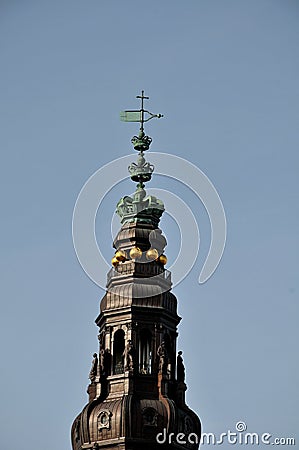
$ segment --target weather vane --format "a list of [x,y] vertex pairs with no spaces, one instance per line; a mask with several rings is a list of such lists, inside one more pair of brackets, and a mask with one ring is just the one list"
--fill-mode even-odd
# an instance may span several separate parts
[[164,116],[161,114],[154,114],[144,109],[144,100],[150,98],[144,95],[144,90],[142,90],[141,95],[136,96],[136,98],[141,99],[141,110],[126,110],[120,112],[120,120],[126,122],[140,122],[140,128],[139,137],[135,136],[132,138],[132,142],[136,150],[143,151],[148,149],[151,142],[151,137],[145,136],[144,129],[144,123],[147,122],[153,118],[160,118]]
[[141,110],[128,110],[120,112],[120,120],[127,122],[140,122],[140,128],[138,136],[133,136],[131,141],[135,150],[139,152],[137,163],[132,162],[128,168],[132,180],[138,182],[136,193],[137,196],[145,196],[144,185],[145,182],[150,181],[152,174],[154,170],[154,166],[145,160],[144,155],[144,151],[148,150],[152,141],[152,138],[146,135],[144,131],[144,123],[147,122],[153,118],[160,118],[164,116],[161,114],[154,114],[144,109],[144,101],[150,98],[144,95],[144,90],[142,90],[141,95],[137,95],[136,98],[141,100]]

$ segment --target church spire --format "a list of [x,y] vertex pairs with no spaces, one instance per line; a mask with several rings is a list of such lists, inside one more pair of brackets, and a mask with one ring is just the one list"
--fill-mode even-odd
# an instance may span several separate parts
[[[149,147],[152,139],[144,133],[144,123],[152,118],[162,116],[153,114],[144,109],[144,102],[147,98],[142,90],[141,96],[137,96],[141,101],[141,109],[121,113],[122,120],[140,123],[139,135],[132,138],[133,148],[139,152],[137,162],[129,165],[129,172],[132,180],[138,183],[133,197],[125,196],[117,203],[117,212],[121,220],[121,227],[113,243],[115,254],[111,261],[113,266],[108,273],[106,292],[100,303],[100,312],[95,321],[98,327],[99,351],[93,355],[92,366],[89,375],[90,383],[88,387],[89,400],[87,404],[76,418],[72,428],[72,442],[73,450],[150,450],[198,450],[201,433],[201,426],[199,418],[185,403],[185,370],[181,352],[177,353],[177,328],[181,319],[177,313],[177,299],[171,291],[171,273],[163,267],[168,262],[163,250],[168,243],[158,227],[164,208],[163,202],[155,197],[147,194],[144,189],[145,185],[151,178],[154,167],[145,160],[144,153]],[[186,437],[186,442],[170,441],[164,445],[158,442],[157,435],[182,436],[182,432]],[[189,435],[193,435],[193,440],[186,443]]]

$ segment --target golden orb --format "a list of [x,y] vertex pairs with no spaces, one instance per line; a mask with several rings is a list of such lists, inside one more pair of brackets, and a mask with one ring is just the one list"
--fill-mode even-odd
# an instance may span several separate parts
[[115,258],[118,259],[116,260],[120,262],[126,260],[126,253],[124,251],[120,250],[115,253]]
[[167,264],[167,259],[166,255],[163,254],[159,256],[158,261],[162,264],[164,265]]
[[158,252],[155,248],[153,248],[149,249],[146,253],[146,258],[149,260],[155,260],[159,257],[159,253]]
[[119,263],[119,262],[115,256],[114,256],[111,261],[111,262],[114,267],[118,265]]
[[138,247],[133,247],[130,251],[130,257],[133,259],[137,259],[141,258],[142,254],[142,250]]

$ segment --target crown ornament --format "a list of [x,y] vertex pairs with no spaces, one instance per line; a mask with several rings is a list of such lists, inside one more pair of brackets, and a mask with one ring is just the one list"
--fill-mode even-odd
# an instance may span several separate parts
[[139,151],[143,151],[141,152],[148,150],[152,141],[152,138],[146,135],[145,135],[144,131],[140,131],[137,137],[136,135],[132,137],[131,141],[135,150]]
[[128,170],[130,174],[132,181],[144,183],[150,181],[151,179],[152,174],[154,170],[154,166],[145,160],[142,150],[139,154],[136,162],[137,163],[133,162],[129,165]]
[[150,181],[155,167],[144,158],[144,151],[148,150],[153,139],[144,133],[144,123],[155,117],[158,118],[164,117],[160,114],[153,114],[144,109],[144,99],[150,98],[145,96],[143,90],[140,96],[136,97],[141,100],[141,110],[128,110],[120,112],[120,120],[127,122],[140,122],[140,128],[138,136],[133,136],[131,141],[135,150],[139,152],[136,162],[132,162],[128,168],[130,176],[133,181],[138,183],[135,191],[132,197],[128,196],[121,198],[116,207],[116,211],[120,218],[122,224],[135,222],[139,222],[151,224],[156,228],[165,209],[163,202],[154,196],[146,194],[144,183]]
[[122,224],[129,223],[137,223],[135,222],[152,224],[156,228],[165,209],[163,202],[156,197],[151,195],[146,195],[146,192],[142,183],[139,183],[135,192],[132,197],[128,196],[121,198],[116,207],[116,211],[120,218]]

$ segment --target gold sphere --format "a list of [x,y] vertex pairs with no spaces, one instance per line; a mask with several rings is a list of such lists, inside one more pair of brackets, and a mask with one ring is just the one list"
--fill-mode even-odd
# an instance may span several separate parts
[[159,253],[158,252],[155,248],[153,248],[149,249],[146,253],[146,258],[149,260],[155,260],[159,257]]
[[166,255],[162,254],[163,255],[160,255],[158,259],[160,263],[164,265],[167,264],[167,259]]
[[133,259],[137,259],[141,258],[142,254],[142,250],[138,247],[133,247],[130,251],[130,257]]
[[124,251],[120,250],[115,253],[115,257],[119,263],[120,262],[126,260],[126,253]]
[[118,265],[119,263],[119,262],[115,256],[114,256],[111,261],[111,262],[114,267]]

